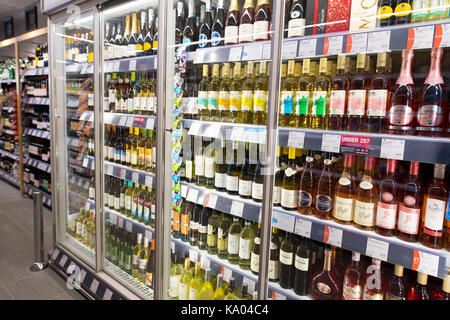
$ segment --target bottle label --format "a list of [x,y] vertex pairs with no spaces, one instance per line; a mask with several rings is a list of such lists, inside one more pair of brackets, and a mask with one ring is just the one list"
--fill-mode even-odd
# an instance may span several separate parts
[[267,100],[267,92],[262,90],[255,90],[254,93],[253,98],[254,96],[253,111],[256,112],[266,112]]
[[311,115],[314,116],[323,116],[325,115],[326,105],[327,95],[327,91],[314,91],[313,94],[313,98],[311,111]]
[[329,111],[330,115],[343,115],[345,114],[346,90],[334,90],[330,92],[330,109]]
[[208,103],[208,92],[206,91],[199,91],[198,93],[197,108],[198,110],[202,110],[207,109]]
[[[274,186],[273,193],[273,203],[276,204],[281,204],[281,194],[282,188],[279,186]],[[261,193],[261,198],[262,196],[262,191]]]
[[298,205],[301,207],[310,207],[312,203],[312,199],[313,199],[311,194],[305,191],[300,190],[298,194]]
[[239,42],[252,42],[253,40],[253,24],[240,24],[239,29]]
[[198,296],[198,290],[192,287],[189,287],[189,300],[197,300]]
[[390,108],[389,113],[389,121],[391,125],[400,126],[406,126],[410,124],[413,119],[414,113],[413,115],[413,111],[411,107],[406,105],[395,105]]
[[239,235],[235,235],[229,234],[228,237],[228,253],[233,255],[237,255],[239,252],[239,245],[240,237]]
[[131,153],[131,163],[132,165],[136,165],[138,164],[137,160],[138,162],[137,158],[138,160],[137,150],[132,150]]
[[186,112],[184,113],[193,114],[198,114],[197,103],[198,98],[192,97],[186,98],[187,99],[186,108]]
[[254,272],[259,272],[259,254],[252,252],[251,251],[250,266],[251,270]]
[[180,213],[178,211],[174,210],[172,212],[173,223],[172,227],[174,232],[179,232],[180,230]]
[[114,209],[116,210],[120,210],[121,206],[120,205],[120,197],[114,197]]
[[289,208],[297,208],[297,204],[299,193],[297,190],[290,190],[282,188],[281,193],[281,206]]
[[279,260],[270,260],[269,263],[269,268],[268,272],[269,276],[269,279],[275,280],[279,279],[280,269],[280,264]]
[[208,39],[206,34],[202,33],[199,36],[199,47],[202,48],[206,47]]
[[291,252],[286,252],[280,249],[280,253],[279,258],[281,263],[285,265],[291,265],[293,264],[294,254]]
[[174,276],[170,276],[169,287],[169,296],[172,298],[177,298],[179,294],[180,284],[181,275],[176,275]]
[[423,18],[428,18],[428,12],[429,12],[428,8],[428,4],[427,2],[417,1],[413,1],[413,6],[412,19]]
[[205,172],[205,165],[204,156],[202,155],[196,155],[194,159],[195,165],[195,175],[198,176],[204,176]]
[[399,208],[398,226],[398,230],[405,233],[414,235],[418,234],[419,223],[420,213],[420,209],[409,208],[402,205],[400,205]]
[[216,31],[213,31],[211,35],[211,37],[212,43],[211,41],[212,46],[217,46],[220,42],[222,37],[220,33]]
[[239,179],[238,185],[238,191],[239,195],[247,196],[251,196],[252,194],[252,182],[248,180],[245,180]]
[[138,161],[139,165],[145,166],[145,148],[143,147],[139,147],[138,150]]
[[357,285],[353,285],[350,283],[350,279],[346,276],[344,277],[343,294],[343,299],[346,300],[360,300],[362,291],[361,286]]
[[365,289],[363,293],[362,300],[383,300],[383,294],[377,293],[373,293],[371,292],[367,289]]
[[345,177],[343,177],[339,179],[338,183],[343,186],[346,186],[351,184],[351,180]]
[[125,194],[121,193],[120,196],[120,208],[125,208]]
[[141,102],[141,100],[139,96],[135,96],[133,99],[134,109],[137,111],[141,111],[139,110],[145,111],[145,106],[144,104],[143,106],[144,108],[141,108],[140,100]]
[[228,232],[220,228],[218,228],[217,237],[217,247],[219,251],[227,251],[228,241]]
[[446,13],[446,5],[445,1],[439,0],[431,0],[430,3],[430,11],[429,13],[430,17],[436,15],[445,15]]
[[354,200],[351,198],[344,198],[337,196],[336,195],[335,199],[333,215],[337,219],[345,221],[352,221],[353,219],[353,204]]
[[131,196],[129,196],[125,195],[125,209],[127,210],[131,210],[131,205],[132,199],[131,201]]
[[291,20],[289,20],[288,27],[288,37],[304,36],[305,32],[305,26],[306,20],[302,18],[296,18],[292,17],[295,13],[299,13],[296,11],[291,14]]
[[229,110],[229,107],[230,95],[229,91],[219,91],[218,106],[218,108],[220,111]]
[[95,188],[93,187],[89,187],[89,198],[94,199],[95,199]]
[[375,203],[369,203],[356,200],[355,202],[354,217],[354,221],[359,224],[361,225],[371,227],[369,226],[374,226],[375,222]]
[[320,282],[318,283],[317,284],[317,289],[321,292],[325,294],[329,294],[331,293],[331,289],[327,284]]
[[331,197],[324,195],[318,195],[316,198],[316,209],[322,212],[327,212],[331,211],[333,205]]
[[252,183],[251,194],[252,198],[255,199],[261,200],[263,195],[263,185],[262,183],[258,183],[254,182]]
[[127,109],[129,113],[132,113],[133,112],[135,108],[134,107],[134,99],[130,98],[127,101]]
[[241,110],[241,104],[240,106],[241,100],[241,95],[240,91],[230,91],[229,98],[229,110],[233,112],[236,112]]
[[210,110],[217,110],[218,108],[218,91],[208,91],[208,100],[207,109]]
[[[446,206],[446,202],[441,200],[428,198],[426,204],[425,219],[424,226],[430,230],[425,229],[424,232],[428,234],[433,236],[437,236],[441,237]],[[432,230],[437,231],[437,232],[430,231]]]
[[310,92],[308,91],[297,91],[296,94],[296,99],[295,104],[296,110],[295,110],[297,115],[307,115],[308,113],[309,100],[310,96]]
[[156,98],[154,97],[147,97],[146,100],[146,110],[152,112],[156,112]]
[[253,108],[253,91],[247,90],[243,90],[241,94],[241,110],[244,111],[251,111]]
[[442,108],[440,106],[436,105],[424,105],[419,108],[417,116],[417,120],[419,124],[420,125],[426,127],[435,127],[440,126],[443,120],[444,113]]
[[386,229],[395,229],[396,219],[397,208],[397,204],[387,204],[380,201],[378,201],[377,208],[376,225],[380,227],[382,227]]
[[368,94],[368,105],[367,114],[369,117],[376,116],[380,117],[384,117],[386,113],[387,99],[388,90],[370,90]]
[[226,26],[225,29],[225,44],[229,44],[233,43],[234,44],[238,43],[239,26]]
[[373,188],[373,184],[369,181],[365,180],[360,183],[359,187],[366,190],[369,190]]
[[270,38],[269,33],[269,27],[270,29],[269,21],[255,21],[254,25],[254,29],[253,40],[267,40]]
[[223,173],[221,173],[215,172],[215,187],[218,188],[226,188],[226,179],[227,175]]
[[89,93],[88,96],[88,106],[94,106],[94,95],[93,93]]
[[182,235],[187,235],[189,230],[189,215],[187,214],[181,214],[181,219],[180,223],[181,223],[180,227],[180,231]]
[[144,221],[149,221],[150,213],[150,206],[149,208],[148,204],[145,204],[143,212],[143,217]]
[[204,164],[205,168],[204,170],[204,174],[206,178],[214,178],[215,176],[215,158],[213,157],[204,157]]
[[240,238],[239,245],[239,258],[243,260],[248,260],[250,259],[251,245],[251,241],[250,239],[246,239]]
[[349,97],[347,114],[351,116],[355,115],[356,116],[363,116],[364,114],[365,108],[366,90],[350,90],[349,93]]
[[188,284],[183,284],[185,283],[180,282],[179,287],[179,300],[188,300],[189,296],[189,288]]
[[132,206],[131,210],[132,212],[132,216],[135,216],[133,217],[137,216],[137,200],[136,198],[132,198]]
[[226,190],[229,191],[238,191],[238,176],[233,176],[227,175],[226,178]]
[[307,272],[309,268],[309,260],[308,258],[304,258],[296,255],[295,258],[295,268],[298,270],[305,272]]
[[281,103],[280,114],[290,115],[294,113],[294,92],[292,91],[282,91],[281,96]]

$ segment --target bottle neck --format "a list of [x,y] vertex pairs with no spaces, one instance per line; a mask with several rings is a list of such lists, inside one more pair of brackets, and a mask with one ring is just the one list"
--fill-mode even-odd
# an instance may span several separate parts
[[325,256],[323,270],[328,272],[331,271],[332,254],[331,250],[325,252]]
[[404,50],[402,56],[402,62],[400,74],[397,80],[396,85],[401,85],[414,84],[411,72],[411,68],[413,56],[414,55],[412,50]]
[[441,75],[440,67],[442,56],[442,48],[433,48],[431,52],[431,58],[430,69],[427,77],[424,83],[427,84],[444,84],[443,79]]

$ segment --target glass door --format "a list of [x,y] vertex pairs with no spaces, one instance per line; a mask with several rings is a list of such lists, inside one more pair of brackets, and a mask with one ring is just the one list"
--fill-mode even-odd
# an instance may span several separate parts
[[93,157],[95,148],[93,123],[94,119],[94,97],[93,60],[93,36],[94,12],[90,10],[53,22],[50,26],[53,32],[49,32],[52,51],[52,94],[53,142],[54,154],[57,160],[53,166],[53,174],[56,179],[55,197],[56,201],[55,206],[57,230],[56,241],[67,247],[95,269],[96,263],[96,239],[95,208],[93,202],[95,195],[94,164]]
[[[269,89],[269,78],[278,68],[271,58],[271,44],[273,40],[273,1],[204,1],[190,0],[186,1],[169,1],[169,17],[173,17],[173,29],[168,34],[168,47],[176,59],[171,63],[167,63],[169,76],[174,79],[173,84],[174,100],[168,103],[173,105],[173,147],[172,158],[174,190],[172,194],[171,266],[167,298],[172,299],[191,300],[217,298],[256,299],[260,280],[262,244],[261,240],[263,213],[264,175],[274,175],[269,171],[266,142],[268,121],[272,106],[268,101],[278,93]],[[263,274],[269,273],[271,280],[279,279],[279,266],[271,262]],[[277,232],[279,225],[274,225],[274,234],[281,236],[281,232]],[[274,245],[279,246],[278,237]],[[272,285],[278,291],[279,285]]]
[[114,6],[104,6],[102,11],[103,47],[102,58],[100,62],[103,66],[102,112],[104,129],[103,144],[103,168],[105,240],[104,270],[144,299],[153,299],[155,260],[155,237],[156,203],[155,189],[156,181],[156,117],[160,111],[156,96],[158,33],[158,1],[133,1]]

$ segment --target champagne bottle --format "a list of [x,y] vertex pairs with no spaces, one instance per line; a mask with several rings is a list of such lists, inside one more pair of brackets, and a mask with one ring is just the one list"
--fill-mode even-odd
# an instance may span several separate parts
[[287,37],[291,37],[304,36],[305,32],[306,16],[307,0],[294,0],[291,6],[289,13],[287,11],[286,14],[289,20],[288,25],[288,33]]
[[223,0],[218,0],[217,7],[216,16],[215,14],[216,19],[212,27],[211,38],[211,45],[214,47],[218,46],[222,46],[224,44],[225,24],[225,12]]
[[211,38],[212,26],[213,22],[212,19],[212,15],[211,0],[206,0],[206,5],[205,12],[204,21],[201,25],[199,31],[199,47],[202,48],[211,46]]
[[258,0],[256,9],[255,18],[253,38],[254,41],[267,40],[271,38],[270,34],[271,24],[271,17],[272,15],[269,0]]
[[236,44],[238,43],[238,39],[240,19],[240,14],[238,0],[231,0],[228,13],[225,24],[225,30],[224,34],[225,38],[225,44]]
[[244,4],[240,21],[239,30],[239,43],[252,42],[253,40],[253,30],[255,19],[255,11],[254,4],[253,0],[246,0]]
[[195,51],[197,47],[197,45],[191,44],[194,42],[198,39],[197,30],[195,23],[195,11],[194,0],[189,0],[188,5],[188,18],[185,27],[183,31],[183,45],[187,46],[186,50],[189,51]]

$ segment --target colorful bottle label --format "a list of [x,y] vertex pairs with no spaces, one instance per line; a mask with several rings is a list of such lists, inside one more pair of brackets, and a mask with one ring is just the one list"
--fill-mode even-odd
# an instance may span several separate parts
[[395,229],[396,220],[397,206],[396,204],[387,204],[380,201],[379,201],[377,205],[377,209],[376,224],[377,226],[382,227],[386,229]]
[[447,9],[445,0],[431,0],[430,3],[430,9],[429,14],[430,16],[439,15],[445,15]]
[[299,190],[298,195],[298,205],[301,207],[310,207],[312,203],[313,198],[311,194],[308,192],[303,190]]
[[323,212],[327,212],[331,211],[333,204],[331,197],[324,195],[318,195],[316,198],[316,206],[317,210]]
[[229,110],[230,96],[230,95],[229,91],[220,91],[219,93],[218,108],[220,111]]
[[210,110],[217,110],[218,108],[218,91],[208,91],[208,100],[207,109]]
[[289,115],[294,113],[294,92],[292,91],[282,91],[281,96],[281,103],[280,114],[282,114]]
[[343,115],[345,114],[346,90],[334,90],[330,92],[330,115]]
[[403,3],[399,3],[395,8],[394,13],[396,17],[406,16],[411,14],[411,5],[407,2],[401,2]]
[[198,110],[202,110],[207,109],[208,103],[208,92],[206,91],[199,91],[198,93],[197,108]]
[[253,96],[254,97],[253,110],[255,112],[266,112],[267,102],[267,92],[262,90],[255,90]]
[[446,202],[438,199],[434,199],[428,198],[426,203],[425,220],[424,225],[425,227],[424,232],[430,235],[435,236],[441,237],[446,206]]
[[368,104],[367,115],[370,117],[375,116],[384,117],[386,113],[388,91],[386,90],[370,90],[368,94]]
[[314,91],[313,94],[313,98],[311,110],[311,115],[314,116],[324,116],[326,111],[327,96],[327,92],[325,91]]
[[409,208],[402,205],[399,206],[398,227],[396,228],[402,232],[413,235],[418,234],[419,222],[420,214],[421,210],[419,209]]
[[411,107],[406,105],[395,105],[390,108],[388,117],[389,117],[390,124],[396,126],[405,126],[409,125],[412,121],[414,116],[413,111]]
[[249,111],[253,110],[253,91],[249,90],[244,90],[242,91],[241,100],[241,110],[244,111]]
[[419,124],[420,125],[426,127],[436,127],[441,125],[444,117],[444,113],[442,108],[438,105],[424,105],[419,108],[417,115],[417,120]]
[[343,295],[343,299],[346,300],[360,300],[361,298],[362,289],[360,285],[352,285],[348,276],[344,276]]
[[379,19],[386,19],[390,18],[393,14],[393,10],[391,6],[381,6],[378,10],[378,15]]
[[297,91],[296,93],[296,97],[295,106],[296,110],[295,111],[297,115],[307,115],[308,113],[309,100],[310,96],[310,92],[308,91]]
[[239,91],[230,91],[229,96],[229,110],[233,112],[236,112],[241,110],[241,104],[240,106],[241,100],[241,92]]
[[363,116],[365,111],[366,90],[350,90],[349,93],[348,105],[347,114],[350,116]]

